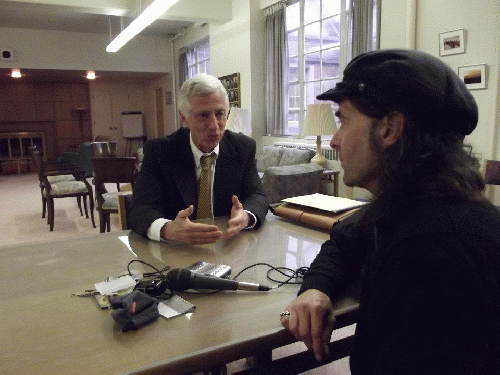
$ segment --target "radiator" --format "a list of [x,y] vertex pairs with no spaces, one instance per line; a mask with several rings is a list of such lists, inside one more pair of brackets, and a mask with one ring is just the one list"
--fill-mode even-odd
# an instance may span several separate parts
[[[304,149],[308,149],[316,151],[316,144],[308,143],[298,143],[278,141],[279,142],[273,142],[273,145],[279,147],[295,148]],[[333,160],[338,161],[338,151],[334,150],[328,145],[322,144],[321,148],[321,152],[324,157],[328,160]]]

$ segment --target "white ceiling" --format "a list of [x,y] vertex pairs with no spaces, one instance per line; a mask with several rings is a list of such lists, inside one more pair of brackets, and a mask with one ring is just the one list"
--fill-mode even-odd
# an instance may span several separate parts
[[[151,0],[0,0],[0,27],[53,30],[75,32],[110,34],[110,41],[153,1]],[[162,16],[141,32],[141,35],[148,35],[165,36],[178,34],[185,28],[193,24],[215,23],[222,24],[232,19],[232,0],[180,0]],[[51,70],[49,77],[57,77],[57,72]],[[4,72],[0,72],[0,81]],[[38,75],[42,74],[39,70]]]

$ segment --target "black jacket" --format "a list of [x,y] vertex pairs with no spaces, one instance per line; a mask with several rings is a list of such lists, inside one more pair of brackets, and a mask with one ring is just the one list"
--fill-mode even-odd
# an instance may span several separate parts
[[[196,207],[197,195],[197,183],[194,158],[191,150],[189,138],[189,129],[181,128],[170,135],[147,141],[144,147],[144,156],[137,184],[134,189],[132,206],[128,216],[128,223],[130,228],[145,237],[148,228],[158,218],[174,219],[180,210],[186,209],[191,204]],[[230,215],[232,204],[232,195],[237,195],[244,208],[257,216],[257,228],[264,221],[268,208],[268,201],[257,172],[255,159],[256,151],[256,144],[254,140],[240,133],[235,133],[226,130],[219,144],[219,155],[217,159],[214,180],[214,217]]]
[[435,200],[409,204],[409,209],[377,226],[370,234],[360,231],[355,217],[335,227],[305,278],[301,291],[313,288],[324,292],[336,299],[346,286],[361,274],[362,290],[353,350],[350,359],[352,375],[403,374],[449,375],[500,374],[500,212],[489,203],[467,202],[455,203]]

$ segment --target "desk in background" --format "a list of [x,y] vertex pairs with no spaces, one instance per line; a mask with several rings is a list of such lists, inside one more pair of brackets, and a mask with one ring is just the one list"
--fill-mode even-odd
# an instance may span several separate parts
[[[185,298],[197,306],[192,316],[180,316],[167,320],[161,317],[156,321],[136,331],[123,332],[110,316],[110,310],[100,310],[92,297],[82,298],[70,296],[74,292],[81,292],[109,276],[116,276],[125,273],[127,265],[132,259],[140,259],[160,268],[166,265],[173,267],[185,267],[199,260],[230,265],[234,274],[249,265],[260,262],[293,268],[310,265],[329,233],[297,225],[269,214],[267,222],[258,230],[242,232],[239,236],[215,245],[193,246],[150,241],[127,231],[106,233],[89,237],[0,248],[0,271],[2,275],[0,290],[0,374],[106,374],[138,372],[175,374],[180,371],[195,372],[202,368],[262,353],[294,341],[291,335],[282,328],[279,322],[279,313],[296,297],[298,285],[289,285],[267,292],[227,291],[215,294],[181,294]],[[347,297],[335,305],[338,322],[343,326],[353,323],[352,312],[357,309],[356,297]],[[258,267],[242,274],[239,280],[267,284],[265,267]],[[151,271],[136,262],[131,269]]]

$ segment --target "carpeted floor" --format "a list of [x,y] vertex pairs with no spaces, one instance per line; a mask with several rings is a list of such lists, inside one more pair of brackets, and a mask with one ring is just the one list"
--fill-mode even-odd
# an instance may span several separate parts
[[[76,198],[63,198],[55,200],[55,220],[54,231],[50,232],[47,220],[42,218],[42,209],[41,196],[36,173],[23,174],[0,175],[0,246],[75,237],[99,234],[99,217],[97,212],[94,208],[95,228],[93,228],[91,220],[80,214]],[[118,215],[111,215],[111,230],[119,230]],[[116,189],[116,185],[110,185],[109,190]]]

